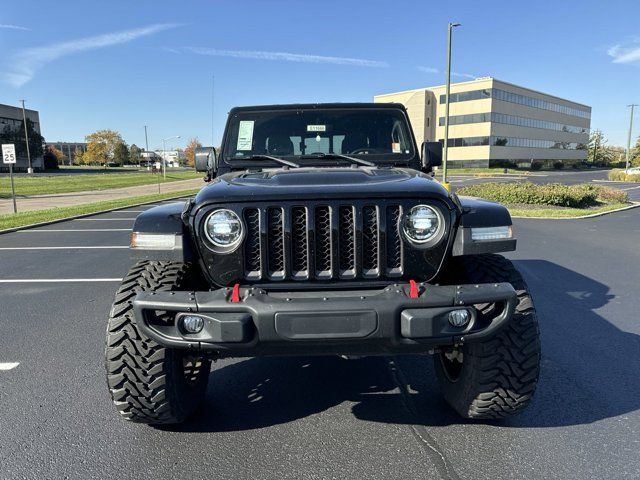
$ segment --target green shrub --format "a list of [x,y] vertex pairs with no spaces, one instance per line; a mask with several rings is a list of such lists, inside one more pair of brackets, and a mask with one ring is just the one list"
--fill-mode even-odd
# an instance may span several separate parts
[[640,182],[640,174],[626,174],[624,170],[613,170],[608,173],[608,179],[614,181],[636,182]]
[[624,181],[626,176],[625,172],[622,170],[611,170],[608,174],[608,179],[614,181]]
[[563,162],[559,161],[555,162],[553,164],[554,169],[559,170],[563,169],[564,165]]
[[597,193],[597,197],[598,201],[605,203],[628,203],[628,194],[623,190],[618,189],[609,187],[599,186],[594,186],[590,186],[595,189]]
[[531,166],[531,170],[536,171],[538,171],[542,169],[542,163],[538,162],[532,162]]
[[456,192],[460,195],[472,196],[507,204],[521,204],[544,205],[579,208],[585,208],[598,205],[600,201],[609,203],[626,202],[626,193],[619,190],[587,184],[583,185],[574,185],[552,184],[538,185],[528,182],[519,183],[487,183],[473,185],[461,188]]

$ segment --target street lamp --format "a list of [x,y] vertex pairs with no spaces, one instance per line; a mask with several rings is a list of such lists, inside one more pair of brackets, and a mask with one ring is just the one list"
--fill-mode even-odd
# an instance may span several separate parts
[[631,104],[627,106],[631,108],[630,119],[630,121],[628,134],[626,154],[626,163],[625,172],[629,169],[631,141],[632,134],[633,122],[634,107],[639,105],[635,104]]
[[27,173],[32,174],[33,172],[29,144],[26,113],[25,110],[25,100],[21,100],[22,106],[23,119],[25,132],[25,136],[26,148],[28,160],[28,166]]
[[162,139],[163,147],[163,159],[162,163],[163,169],[163,178],[166,179],[166,151],[165,142],[168,140],[182,138],[178,135],[174,136],[173,136]]
[[450,81],[451,73],[451,54],[452,32],[453,28],[462,25],[459,23],[454,23],[448,22],[447,50],[446,85],[445,90],[445,126],[443,152],[443,177],[442,184],[448,191],[451,187],[447,181],[447,166],[448,144],[449,116]]

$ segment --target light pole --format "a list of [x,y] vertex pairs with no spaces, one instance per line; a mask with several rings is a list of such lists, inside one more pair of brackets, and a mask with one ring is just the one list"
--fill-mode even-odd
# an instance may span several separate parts
[[21,100],[22,106],[23,119],[25,131],[25,136],[26,146],[28,161],[28,168],[27,173],[32,174],[33,172],[30,153],[29,143],[27,127],[27,123],[25,109],[25,100]]
[[451,69],[451,55],[452,33],[453,28],[462,25],[459,23],[454,23],[448,22],[447,51],[446,83],[445,92],[445,126],[443,152],[443,176],[442,185],[449,191],[450,186],[447,180],[447,169],[448,147],[449,116],[450,85]]
[[182,138],[178,135],[170,137],[169,137],[162,139],[163,147],[163,157],[162,161],[163,173],[163,178],[166,179],[166,151],[165,142],[166,140],[177,139]]
[[630,157],[630,152],[632,132],[633,122],[634,107],[639,105],[635,104],[631,104],[627,106],[631,108],[630,119],[630,123],[629,127],[627,144],[626,157],[626,166],[625,171],[629,169]]

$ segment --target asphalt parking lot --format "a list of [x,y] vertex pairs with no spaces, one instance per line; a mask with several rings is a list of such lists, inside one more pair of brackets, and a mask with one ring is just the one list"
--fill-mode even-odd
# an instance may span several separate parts
[[147,205],[0,236],[0,478],[166,478],[406,478],[541,478],[640,478],[640,334],[638,286],[640,282],[640,208],[584,220],[515,220],[519,251],[510,255],[530,285],[541,321],[543,360],[541,379],[534,403],[523,415],[502,423],[471,423],[458,419],[441,400],[430,357],[372,357],[349,361],[338,358],[258,358],[215,362],[205,404],[196,418],[181,426],[160,429],[126,423],[118,417],[108,397],[103,361],[106,320],[114,292],[129,266],[128,237],[135,217]]

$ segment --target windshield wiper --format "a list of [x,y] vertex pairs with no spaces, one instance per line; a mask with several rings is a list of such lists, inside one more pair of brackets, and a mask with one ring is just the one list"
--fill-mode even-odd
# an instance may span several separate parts
[[341,154],[333,153],[328,153],[318,152],[313,154],[303,155],[299,158],[312,158],[335,159],[343,159],[359,165],[374,167],[376,164],[372,162],[365,160]]
[[287,166],[296,168],[300,168],[301,166],[294,162],[280,158],[264,154],[255,154],[250,156],[240,158],[243,160],[270,160],[281,164]]

